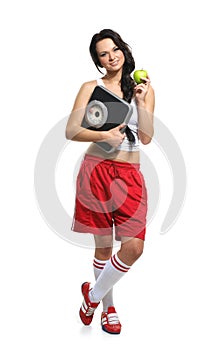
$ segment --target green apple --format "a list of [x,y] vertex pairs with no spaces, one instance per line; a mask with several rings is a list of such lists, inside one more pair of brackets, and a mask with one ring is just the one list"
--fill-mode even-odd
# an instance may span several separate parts
[[148,74],[146,70],[140,69],[142,70],[136,70],[133,75],[134,79],[137,84],[143,83],[144,82],[140,79],[142,78],[147,78],[148,76]]

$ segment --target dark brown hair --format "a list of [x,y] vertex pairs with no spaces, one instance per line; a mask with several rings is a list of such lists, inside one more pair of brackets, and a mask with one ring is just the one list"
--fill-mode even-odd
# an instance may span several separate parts
[[123,99],[130,103],[133,96],[133,89],[135,85],[134,81],[130,75],[135,68],[135,64],[129,45],[123,41],[120,35],[116,32],[110,29],[103,29],[98,33],[93,36],[89,48],[91,56],[93,60],[98,71],[102,73],[99,67],[102,68],[102,66],[100,63],[99,58],[97,54],[96,47],[96,43],[106,38],[112,39],[115,44],[124,54],[125,60],[123,67],[121,83],[121,89],[123,93]]

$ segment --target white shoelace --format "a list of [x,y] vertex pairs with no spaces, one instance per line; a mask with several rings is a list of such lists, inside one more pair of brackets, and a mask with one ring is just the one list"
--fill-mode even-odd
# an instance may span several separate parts
[[88,307],[86,314],[86,316],[91,316],[94,312],[96,308],[90,307]]
[[113,325],[114,324],[119,324],[119,319],[117,313],[111,313],[106,315],[104,315],[106,316],[102,318],[102,323],[104,324],[108,323]]
[[84,298],[84,300],[81,307],[82,311],[84,312],[86,316],[91,316],[94,312],[96,308],[97,307],[92,307],[88,305],[87,304],[85,300]]

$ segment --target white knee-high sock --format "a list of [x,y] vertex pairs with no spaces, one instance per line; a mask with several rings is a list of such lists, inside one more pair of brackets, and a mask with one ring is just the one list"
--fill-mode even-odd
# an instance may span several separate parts
[[[108,260],[99,260],[96,258],[95,257],[93,263],[95,280],[97,281],[98,278],[102,272]],[[102,300],[103,306],[103,311],[106,312],[108,311],[108,307],[114,305],[113,300],[113,288],[111,288],[103,298]]]
[[125,273],[129,271],[130,267],[122,262],[115,253],[111,258],[106,264],[103,270],[100,274],[94,286],[90,292],[89,295],[91,301],[93,302],[97,302],[101,301],[108,292],[114,285],[116,283],[125,275]]

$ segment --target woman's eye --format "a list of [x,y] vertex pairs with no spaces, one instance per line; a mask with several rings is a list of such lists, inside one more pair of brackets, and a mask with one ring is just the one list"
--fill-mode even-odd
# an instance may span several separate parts
[[113,51],[116,51],[120,50],[118,47],[113,49],[115,50]]

